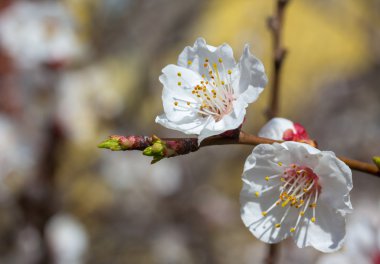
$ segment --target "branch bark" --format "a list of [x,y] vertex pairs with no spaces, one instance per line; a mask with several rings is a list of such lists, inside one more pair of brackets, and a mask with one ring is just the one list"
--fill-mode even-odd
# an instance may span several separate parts
[[[197,138],[159,138],[156,136],[123,136],[117,135],[111,136],[106,140],[98,145],[99,148],[104,148],[116,151],[137,150],[144,151],[144,154],[155,157],[154,153],[159,156],[159,160],[163,158],[168,158],[191,153],[197,151],[203,147],[219,145],[246,145],[255,146],[261,144],[266,144],[281,143],[285,141],[282,141],[259,137],[242,131],[235,137],[216,136],[207,138],[198,146],[198,142]],[[344,157],[337,157],[344,162],[353,170],[359,171],[379,177],[380,177],[380,170],[376,165]],[[148,148],[152,148],[151,155],[145,150]]]
[[282,67],[287,51],[282,45],[282,40],[283,24],[285,8],[290,0],[277,0],[276,7],[275,15],[268,18],[268,26],[272,34],[273,40],[273,51],[274,55],[272,80],[271,93],[269,108],[266,113],[268,119],[278,116],[279,108],[280,82]]

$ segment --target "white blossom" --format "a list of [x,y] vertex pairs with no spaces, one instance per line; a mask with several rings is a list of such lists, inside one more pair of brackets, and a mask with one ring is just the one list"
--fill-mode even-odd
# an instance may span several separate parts
[[248,104],[256,101],[267,82],[263,64],[256,58],[250,54],[248,45],[245,46],[243,54],[238,63],[235,62],[232,49],[229,45],[223,44],[218,47],[207,45],[204,39],[198,38],[193,47],[186,47],[179,56],[178,65],[167,65],[159,79],[164,86],[162,97],[163,101],[164,113],[156,118],[156,122],[168,128],[178,130],[188,134],[194,134],[198,135],[199,142],[208,137],[220,134],[226,131],[238,128],[243,122]]
[[0,44],[11,56],[16,62],[19,67],[29,69],[44,64],[48,65],[59,64],[63,64],[81,55],[83,49],[76,36],[72,19],[67,9],[61,3],[55,2],[36,2],[14,1],[11,6],[5,9],[0,15]]
[[345,215],[351,211],[352,207],[350,202],[349,193],[352,188],[352,177],[350,168],[337,158],[333,152],[321,151],[307,144],[296,142],[285,142],[280,144],[262,144],[256,147],[246,161],[243,176],[243,188],[241,192],[241,216],[244,223],[257,238],[268,243],[276,243],[288,237],[292,236],[298,247],[312,246],[317,249],[324,252],[331,252],[337,250],[341,247],[345,237]]

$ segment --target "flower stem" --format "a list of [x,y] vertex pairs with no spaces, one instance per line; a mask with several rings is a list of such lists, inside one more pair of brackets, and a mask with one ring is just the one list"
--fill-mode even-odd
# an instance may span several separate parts
[[[189,154],[198,150],[203,147],[218,145],[248,145],[255,146],[261,144],[283,143],[283,141],[268,139],[249,134],[241,130],[239,137],[235,138],[219,136],[215,136],[204,139],[198,147],[197,138],[165,138],[159,139],[165,144],[165,148],[162,152],[162,158],[166,158]],[[99,144],[99,148],[104,148],[116,151],[136,150],[143,151],[145,148],[153,146],[156,136],[149,137],[147,136],[111,136],[110,138]],[[374,164],[364,162],[344,157],[337,157],[348,165],[351,169],[380,177],[380,169]]]
[[279,252],[279,244],[269,244],[268,253],[264,263],[267,264],[273,264],[277,263]]
[[275,15],[268,18],[268,26],[272,34],[273,40],[273,51],[274,55],[273,66],[272,83],[269,108],[267,112],[267,118],[270,119],[274,117],[278,116],[279,106],[280,83],[280,79],[282,68],[283,62],[285,58],[287,50],[282,46],[282,40],[283,24],[284,12],[289,0],[277,0],[276,7]]

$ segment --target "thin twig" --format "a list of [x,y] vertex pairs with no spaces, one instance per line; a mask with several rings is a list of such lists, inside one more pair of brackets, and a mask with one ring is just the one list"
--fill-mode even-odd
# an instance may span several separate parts
[[[119,151],[133,150],[146,151],[147,148],[151,147],[155,148],[153,151],[157,150],[158,155],[161,155],[160,158],[168,158],[191,153],[196,151],[203,147],[219,145],[248,145],[255,146],[261,144],[283,143],[283,141],[268,139],[249,134],[241,131],[238,137],[229,137],[217,136],[206,138],[198,147],[197,138],[163,138],[161,139],[156,136],[148,137],[150,136],[122,136],[116,135],[111,137],[100,144],[99,147]],[[380,177],[380,171],[376,165],[344,157],[337,157],[348,165],[351,169]],[[154,156],[153,154],[149,156]]]
[[[282,38],[283,22],[285,9],[289,1],[290,0],[277,0],[276,4],[276,8],[275,15],[269,18],[268,19],[268,26],[272,34],[273,38],[273,51],[274,55],[273,64],[272,84],[270,98],[269,108],[267,111],[267,119],[269,120],[274,117],[278,116],[279,108],[280,83],[281,73],[283,62],[286,55],[286,49],[282,45]],[[275,244],[270,244],[267,256],[265,262],[268,264],[273,264],[277,263],[279,246]]]
[[268,18],[268,26],[272,33],[273,39],[273,50],[274,54],[273,67],[272,81],[271,94],[269,108],[266,113],[268,119],[278,116],[279,106],[280,82],[281,72],[284,59],[286,55],[287,51],[282,45],[282,36],[283,26],[284,12],[289,0],[277,0],[276,8],[276,12],[274,16]]

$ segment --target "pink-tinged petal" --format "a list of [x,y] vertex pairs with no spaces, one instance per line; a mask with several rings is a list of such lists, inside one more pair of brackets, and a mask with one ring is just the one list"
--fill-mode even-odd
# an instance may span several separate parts
[[292,141],[294,139],[295,135],[292,129],[288,129],[284,131],[282,139],[286,141]]
[[307,132],[305,128],[301,125],[297,123],[294,123],[294,128],[296,132],[297,136],[298,134],[299,139],[309,139],[308,133]]
[[269,138],[275,140],[283,140],[283,136],[285,131],[289,130],[289,129],[293,131],[294,127],[294,126],[293,122],[287,119],[283,118],[278,118],[278,117],[272,119],[264,125],[261,129],[258,134],[261,137]]

